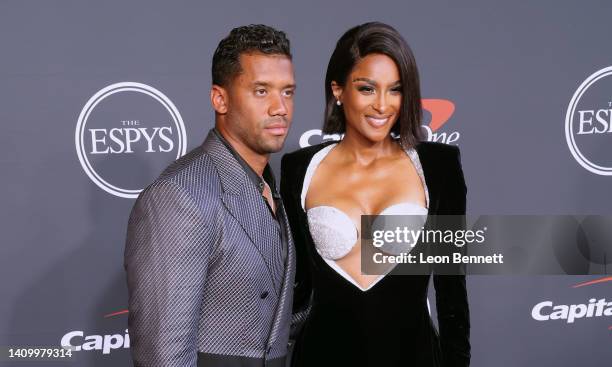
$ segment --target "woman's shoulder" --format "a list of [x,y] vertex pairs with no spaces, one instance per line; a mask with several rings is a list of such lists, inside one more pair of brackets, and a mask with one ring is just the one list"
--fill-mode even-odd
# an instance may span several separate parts
[[336,142],[334,141],[329,141],[320,144],[306,147],[297,150],[283,155],[281,161],[281,195],[286,198],[288,198],[292,195],[297,195],[294,200],[299,200],[299,196],[298,192],[301,190],[307,169],[314,155],[322,149]]
[[450,157],[456,156],[460,154],[460,151],[458,146],[441,143],[437,142],[423,141],[417,145],[416,149],[419,154],[439,156]]
[[337,141],[327,141],[322,143],[302,148],[289,153],[284,154],[282,158],[282,163],[284,166],[288,164],[292,166],[298,166],[308,164],[314,155],[319,151],[327,146],[331,144],[337,143]]
[[416,147],[421,165],[427,180],[430,182],[436,182],[443,181],[450,182],[456,180],[460,182],[459,186],[465,188],[465,183],[462,166],[459,147],[451,145],[435,142],[421,142]]
[[460,164],[460,151],[458,146],[435,142],[423,141],[418,144],[416,148],[420,160],[425,164],[430,163],[430,162],[439,167],[441,166],[454,165],[458,163]]

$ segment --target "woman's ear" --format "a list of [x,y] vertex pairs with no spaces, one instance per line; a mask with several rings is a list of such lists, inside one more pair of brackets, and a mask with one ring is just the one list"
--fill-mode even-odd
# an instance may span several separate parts
[[221,86],[213,84],[211,88],[210,95],[211,104],[215,111],[220,114],[226,114],[228,109],[228,97],[227,90]]
[[342,103],[342,97],[343,87],[338,84],[337,82],[333,81],[332,80],[331,85],[332,92],[336,100],[336,101]]

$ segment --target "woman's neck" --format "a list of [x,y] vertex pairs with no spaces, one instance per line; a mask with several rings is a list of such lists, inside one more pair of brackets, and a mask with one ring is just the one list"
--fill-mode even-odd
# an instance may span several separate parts
[[363,135],[347,130],[343,138],[338,145],[336,149],[340,150],[340,151],[347,161],[361,165],[368,166],[378,159],[391,156],[396,153],[399,147],[389,134],[384,140],[378,142],[374,142],[365,138]]

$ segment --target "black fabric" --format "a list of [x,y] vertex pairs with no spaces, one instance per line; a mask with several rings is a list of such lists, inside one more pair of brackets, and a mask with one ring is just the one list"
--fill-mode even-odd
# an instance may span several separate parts
[[239,356],[224,355],[208,353],[198,353],[197,366],[200,367],[286,367],[286,358],[284,357],[266,360],[262,358],[254,358]]
[[[470,360],[469,313],[465,275],[433,275],[439,326],[439,335],[430,318],[426,303],[428,286],[431,275],[387,276],[367,291],[361,291],[329,267],[317,253],[308,229],[307,217],[301,206],[300,196],[307,167],[315,153],[330,143],[324,143],[285,155],[282,160],[281,191],[295,242],[297,258],[296,286],[294,290],[294,309],[302,309],[312,296],[311,310],[301,333],[297,338],[293,355],[292,366],[432,366],[455,367],[468,366]],[[417,148],[430,196],[429,215],[449,214],[464,215],[466,207],[466,188],[461,167],[458,148],[437,143],[422,142]]]

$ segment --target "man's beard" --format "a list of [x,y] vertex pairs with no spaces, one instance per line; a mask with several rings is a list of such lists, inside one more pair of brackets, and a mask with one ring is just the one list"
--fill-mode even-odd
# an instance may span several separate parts
[[286,118],[282,117],[276,117],[274,118],[270,118],[258,123],[258,130],[259,134],[254,133],[254,132],[244,128],[244,126],[239,119],[235,118],[233,120],[235,134],[241,141],[245,145],[250,149],[260,155],[266,155],[279,152],[283,148],[287,135],[281,136],[269,136],[265,139],[265,127],[275,123],[281,122],[289,128],[289,124]]
[[267,140],[259,138],[257,140],[257,145],[258,149],[257,152],[261,154],[267,154],[276,153],[282,150],[284,143],[286,139],[286,134],[285,136],[271,137]]
[[276,117],[267,119],[263,122],[261,126],[263,127],[262,131],[265,131],[265,128],[274,124],[280,124],[287,129],[287,133],[282,136],[270,136],[267,142],[262,140],[260,145],[265,147],[266,153],[275,153],[280,151],[283,147],[288,134],[288,130],[290,126],[289,120],[285,117]]

